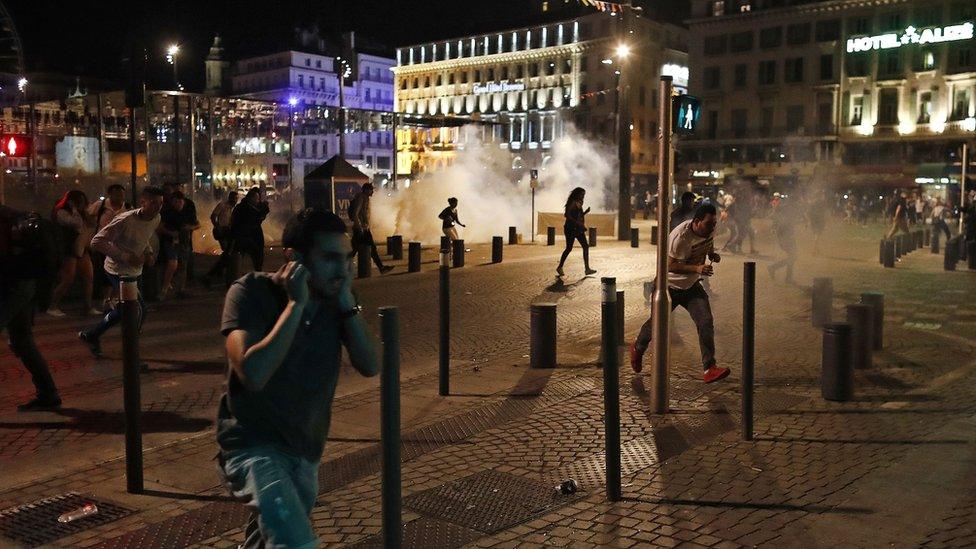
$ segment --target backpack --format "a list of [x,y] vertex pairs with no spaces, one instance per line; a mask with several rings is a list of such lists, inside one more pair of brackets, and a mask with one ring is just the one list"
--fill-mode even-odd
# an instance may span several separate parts
[[57,279],[64,254],[60,228],[57,224],[43,217],[36,212],[25,213],[6,208],[0,213],[10,228],[10,236],[4,261],[4,274],[21,279],[35,279],[37,283],[36,300],[42,312],[47,309]]

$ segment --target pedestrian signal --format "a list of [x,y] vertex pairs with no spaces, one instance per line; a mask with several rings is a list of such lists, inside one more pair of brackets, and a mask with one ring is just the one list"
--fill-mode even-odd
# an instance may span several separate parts
[[21,158],[30,157],[32,152],[33,142],[32,138],[28,136],[20,134],[7,134],[0,137],[0,151],[4,155],[10,157]]
[[679,95],[672,98],[672,129],[675,134],[690,135],[695,133],[699,122],[701,113],[700,104],[698,98],[688,95]]

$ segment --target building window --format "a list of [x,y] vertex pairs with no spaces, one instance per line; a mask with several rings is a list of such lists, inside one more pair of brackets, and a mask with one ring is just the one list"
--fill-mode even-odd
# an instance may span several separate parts
[[537,63],[530,63],[529,66],[529,76],[532,77],[538,77],[539,75],[539,64]]
[[726,53],[728,49],[728,35],[718,35],[705,38],[704,43],[704,53],[707,55],[720,55]]
[[311,149],[313,158],[318,156],[318,140],[312,140],[312,145]]
[[976,18],[976,5],[970,0],[958,0],[952,4],[953,21],[957,21],[970,20]]
[[438,74],[436,78],[436,84],[437,86],[441,86],[443,83],[443,75],[439,74]]
[[863,17],[856,17],[848,19],[849,34],[858,35],[869,34],[871,29],[870,19]]
[[298,75],[298,84],[299,88],[304,88],[304,75]]
[[851,107],[850,125],[855,126],[862,124],[863,111],[865,100],[865,95],[857,95],[852,98]]
[[898,123],[898,90],[893,88],[881,89],[879,96],[879,105],[878,120],[879,124],[888,125],[894,125]]
[[429,88],[431,84],[431,81],[430,76],[425,76],[424,81],[424,86],[425,88]]
[[760,36],[759,41],[761,49],[770,49],[778,47],[782,44],[783,31],[783,27],[772,27],[770,28],[762,29],[760,32]]
[[968,45],[963,45],[951,44],[949,47],[949,59],[950,63],[949,72],[968,72],[974,68],[974,58],[973,47]]
[[448,85],[453,85],[455,82],[455,75],[453,72],[448,74]]
[[578,69],[582,72],[586,72],[588,68],[588,57],[586,56],[581,56],[580,59],[580,69]]
[[787,131],[792,133],[800,131],[804,125],[804,107],[801,105],[794,105],[786,107],[786,127]]
[[638,102],[639,106],[644,106],[646,99],[646,86],[640,85],[638,92]]
[[767,137],[772,134],[774,115],[774,111],[773,107],[762,107],[760,115],[760,131],[762,137]]
[[742,88],[747,86],[747,64],[736,64],[734,68],[734,87],[738,88]]
[[301,157],[305,157],[306,155],[306,140],[301,138],[300,143],[300,151]]
[[922,48],[916,52],[914,69],[917,71],[928,70],[934,69],[936,65],[936,53],[934,48],[929,47],[927,48]]
[[402,90],[406,90],[408,82],[407,79],[402,79],[401,82],[400,89]]
[[840,37],[840,30],[841,24],[839,19],[831,19],[816,22],[815,31],[816,40],[819,42],[824,42],[838,40]]
[[834,76],[833,63],[833,54],[825,54],[820,56],[820,80],[828,81],[829,80],[833,80]]
[[931,122],[932,102],[932,92],[924,92],[919,95],[918,112],[918,117],[917,122],[921,124],[927,124]]
[[879,30],[883,32],[892,31],[900,31],[904,30],[904,24],[902,14],[898,12],[892,12],[880,16]]
[[718,123],[718,112],[713,110],[708,111],[708,127],[707,127],[709,139],[715,139],[717,135]]
[[804,78],[804,61],[802,57],[796,58],[789,58],[785,60],[785,69],[784,80],[788,83],[796,83],[803,82]]
[[494,68],[491,68],[487,69],[487,79],[490,83],[495,81],[495,73]]
[[768,60],[759,62],[759,68],[758,79],[760,85],[773,85],[776,81],[776,60]]
[[520,64],[516,66],[516,79],[520,79],[524,78],[524,65]]
[[879,63],[878,67],[879,77],[897,77],[901,75],[901,56],[899,50],[891,50],[887,51],[884,51],[879,54]]
[[704,87],[708,90],[720,89],[720,67],[707,67],[704,71]]
[[311,67],[311,62],[310,58],[305,58],[305,66],[307,67]]
[[846,67],[848,77],[861,77],[868,76],[870,71],[870,64],[871,56],[869,52],[864,52],[860,53],[848,55]]
[[787,26],[786,35],[787,44],[792,45],[800,45],[810,42],[811,31],[811,27],[810,23],[802,23],[800,24],[792,24]]
[[746,31],[732,34],[730,38],[730,52],[745,52],[751,50],[753,47],[753,31]]
[[323,77],[319,79],[319,90],[324,91],[325,89],[325,81],[324,77]]
[[321,69],[321,60],[316,60],[316,68]]
[[746,137],[747,123],[747,110],[743,109],[731,109],[731,127],[734,138],[741,138]]
[[473,82],[478,83],[482,82],[481,74],[481,70],[475,70],[474,73],[473,78]]
[[563,66],[563,74],[570,74],[572,71],[572,59],[567,57],[564,61]]
[[509,78],[509,67],[504,65],[501,69],[501,79],[504,80],[508,80]]
[[935,26],[941,24],[942,16],[941,6],[927,6],[923,7],[916,7],[913,14],[912,21],[916,26],[920,27]]
[[970,110],[971,90],[970,88],[957,87],[953,91],[953,106],[951,118],[953,120],[961,120],[969,117]]
[[460,80],[462,84],[464,84],[468,83],[469,74],[468,71],[462,71],[460,74]]
[[371,89],[369,88],[365,88],[364,93],[364,99],[367,103],[371,101]]
[[545,74],[550,76],[554,74],[555,72],[555,62],[550,61],[550,62],[545,63]]
[[711,8],[712,16],[718,17],[724,15],[725,9],[725,4],[724,0],[714,0],[711,4]]

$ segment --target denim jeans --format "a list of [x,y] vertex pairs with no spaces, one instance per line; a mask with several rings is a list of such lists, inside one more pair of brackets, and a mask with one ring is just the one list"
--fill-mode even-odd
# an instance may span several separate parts
[[0,293],[0,331],[7,330],[10,347],[14,355],[18,357],[30,374],[38,397],[54,399],[58,398],[58,393],[47,363],[36,346],[32,332],[35,302],[36,284],[34,280],[11,279],[3,282],[3,289]]
[[[715,352],[713,319],[708,296],[699,280],[690,288],[686,290],[668,287],[672,311],[680,305],[688,311],[696,325],[699,337],[703,369],[707,370],[715,364]],[[653,316],[650,316],[642,327],[635,343],[637,350],[643,354],[653,339]]]
[[[117,324],[121,321],[121,311],[118,306],[105,315],[96,327],[86,332],[88,337],[97,340],[109,329]],[[113,289],[116,293],[120,292],[121,276],[106,272],[106,276]],[[144,322],[146,315],[146,305],[141,292],[139,292],[138,298],[140,309],[140,329]],[[132,279],[138,281],[140,277]]]
[[285,453],[271,446],[259,446],[250,448],[233,450],[223,453],[223,470],[228,486],[235,496],[245,501],[253,512],[245,531],[245,548],[314,548],[319,546],[319,542],[312,528],[310,517],[318,491],[318,469],[319,463]]

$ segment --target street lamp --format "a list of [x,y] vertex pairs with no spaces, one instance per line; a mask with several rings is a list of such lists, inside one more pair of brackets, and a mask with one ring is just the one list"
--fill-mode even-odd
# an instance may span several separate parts
[[179,45],[175,44],[171,44],[166,51],[166,61],[173,66],[174,82],[177,90],[182,90],[182,87],[179,82],[178,75],[177,59],[180,49]]
[[24,93],[26,88],[28,84],[28,82],[27,78],[23,77],[21,77],[18,81],[17,83],[19,92]]
[[630,46],[624,43],[621,43],[616,47],[615,52],[617,57],[621,59],[628,57],[630,53]]
[[[620,41],[613,50],[616,66],[614,70],[615,84],[615,110],[618,156],[618,240],[625,240],[629,237],[631,218],[630,206],[631,192],[631,124],[627,75],[624,75],[628,59],[631,53],[631,48],[626,42]],[[611,65],[614,59],[606,59],[604,63]]]

